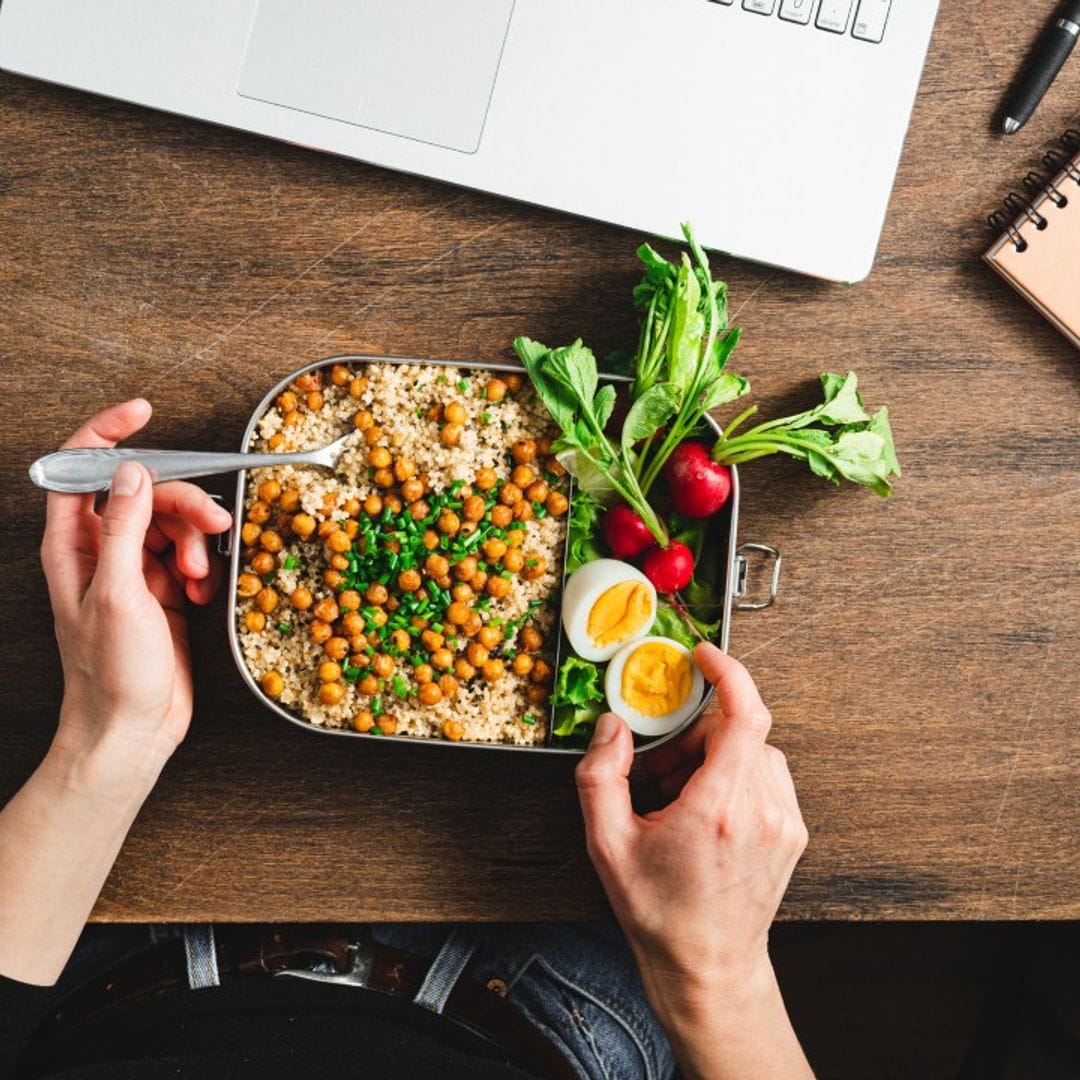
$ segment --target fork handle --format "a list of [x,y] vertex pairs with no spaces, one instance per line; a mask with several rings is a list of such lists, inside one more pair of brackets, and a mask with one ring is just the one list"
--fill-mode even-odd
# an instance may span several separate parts
[[199,452],[118,448],[83,448],[56,451],[35,461],[29,471],[30,478],[35,485],[48,491],[68,493],[89,493],[108,490],[116,469],[122,461],[136,461],[148,470],[154,483],[193,478],[254,468],[288,464],[311,464],[313,455],[305,453],[263,454]]

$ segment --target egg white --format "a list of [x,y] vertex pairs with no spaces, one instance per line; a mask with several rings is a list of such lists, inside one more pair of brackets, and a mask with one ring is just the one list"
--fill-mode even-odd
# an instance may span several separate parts
[[[598,559],[585,564],[573,572],[565,583],[562,600],[562,621],[568,639],[575,652],[584,659],[592,661],[606,661],[626,645],[645,636],[654,622],[657,608],[656,590],[643,573],[631,564],[616,559]],[[588,619],[597,599],[610,588],[627,581],[639,582],[647,588],[650,600],[651,614],[638,631],[621,641],[604,646],[598,645],[588,633]]]
[[[632,731],[640,735],[654,737],[667,734],[687,721],[701,702],[704,690],[704,677],[693,659],[691,650],[679,642],[659,636],[649,636],[634,641],[621,648],[611,661],[605,674],[605,692],[610,710],[622,716],[627,722]],[[668,646],[690,659],[692,674],[691,689],[685,701],[669,713],[656,717],[647,715],[631,707],[623,697],[621,689],[623,670],[628,660],[638,648],[653,642],[658,642]]]

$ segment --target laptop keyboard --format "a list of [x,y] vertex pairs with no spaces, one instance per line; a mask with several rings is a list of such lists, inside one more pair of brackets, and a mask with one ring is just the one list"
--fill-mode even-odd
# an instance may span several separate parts
[[[842,35],[849,33],[854,39],[871,43],[882,43],[892,0],[740,0],[744,10],[767,16],[778,15],[779,19],[792,23],[813,26],[820,30]],[[711,0],[711,2],[727,6],[734,6],[736,0]]]

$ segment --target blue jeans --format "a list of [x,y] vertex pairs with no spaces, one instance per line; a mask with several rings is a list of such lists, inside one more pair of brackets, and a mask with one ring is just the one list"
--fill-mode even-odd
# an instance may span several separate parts
[[[663,1030],[649,1007],[631,951],[615,923],[506,925],[377,924],[369,928],[378,942],[433,960],[417,1003],[439,1013],[456,980],[464,975],[484,985],[494,982],[512,1003],[560,1048],[583,1080],[669,1080],[675,1073],[675,1060]],[[61,979],[60,988],[69,989],[100,974],[122,960],[161,941],[180,937],[180,926],[109,926],[89,925]],[[344,986],[341,993],[357,992]]]

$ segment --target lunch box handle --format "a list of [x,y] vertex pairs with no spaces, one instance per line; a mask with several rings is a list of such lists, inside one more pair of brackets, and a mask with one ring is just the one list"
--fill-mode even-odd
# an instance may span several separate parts
[[[743,542],[737,549],[735,557],[735,582],[734,593],[736,610],[761,610],[772,606],[777,598],[781,568],[781,554],[779,550],[767,544],[755,542]],[[749,591],[748,583],[750,575],[751,560],[748,553],[755,553],[758,557],[752,561],[761,564],[772,562],[772,569],[767,595],[761,600],[744,600]]]

